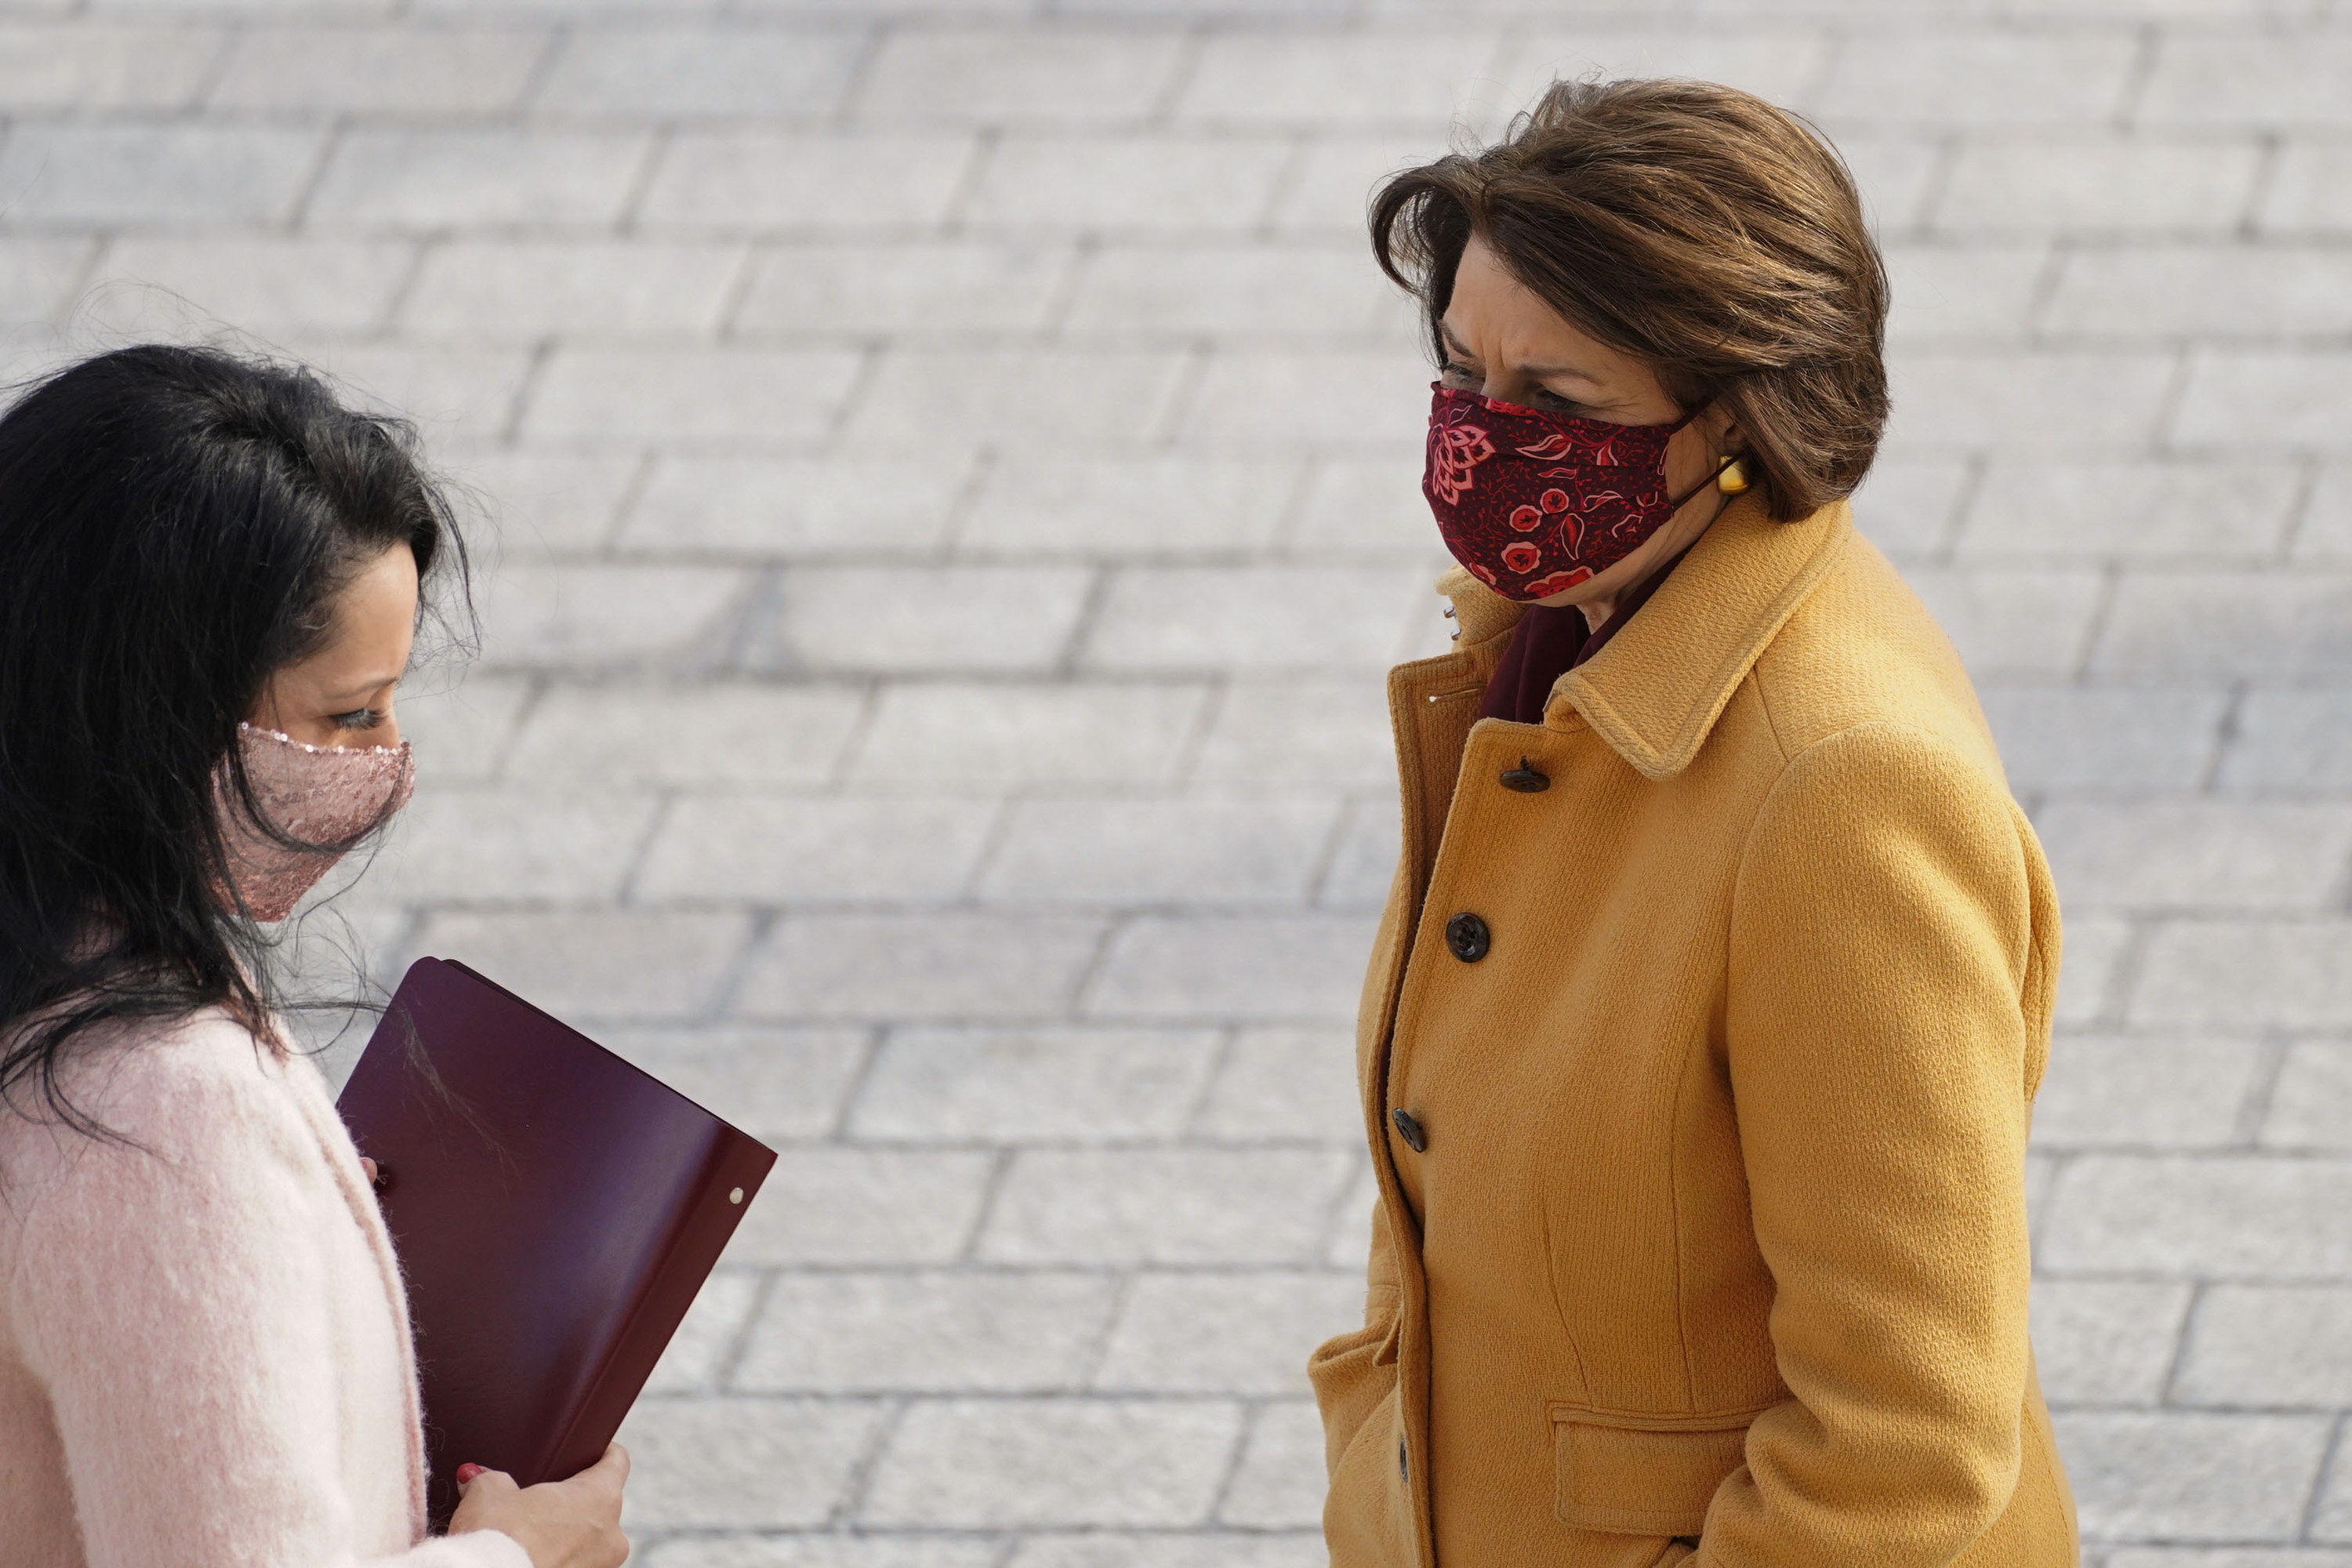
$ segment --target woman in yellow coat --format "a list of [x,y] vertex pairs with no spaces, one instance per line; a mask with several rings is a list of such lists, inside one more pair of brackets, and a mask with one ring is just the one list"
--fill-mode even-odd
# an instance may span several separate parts
[[1434,390],[1424,491],[1460,567],[1442,583],[1460,624],[1457,651],[1393,671],[1390,689],[1403,798],[1404,850],[1363,994],[1359,1075],[1378,1182],[1364,1326],[1319,1348],[1310,1368],[1326,1425],[1331,1482],[1325,1525],[1335,1568],[2062,1568],[2078,1558],[2072,1504],[2032,1364],[2024,1162],[2031,1102],[2045,1063],[2060,927],[2045,867],[1951,645],[1848,514],[1885,422],[1885,275],[1843,164],[1802,122],[1747,95],[1701,83],[1560,84],[1498,146],[1398,175],[1374,203],[1381,264],[1424,300],[1444,375]]

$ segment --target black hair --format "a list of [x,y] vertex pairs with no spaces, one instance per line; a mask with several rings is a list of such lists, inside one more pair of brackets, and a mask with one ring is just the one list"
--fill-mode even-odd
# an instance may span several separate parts
[[276,1049],[269,938],[228,889],[217,793],[225,787],[263,823],[241,763],[237,735],[274,672],[308,656],[332,634],[332,599],[360,566],[405,542],[424,581],[438,568],[465,592],[467,557],[446,498],[423,468],[406,423],[346,407],[311,371],[205,348],[143,344],[90,357],[35,383],[0,418],[0,1103],[29,1086],[62,1121],[100,1133],[63,1098],[58,1068],[78,1037],[114,1021],[174,1018],[218,1005]]

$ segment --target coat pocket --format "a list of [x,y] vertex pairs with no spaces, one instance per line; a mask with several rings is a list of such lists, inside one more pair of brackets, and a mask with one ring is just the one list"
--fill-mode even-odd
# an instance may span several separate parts
[[1756,1411],[1690,1416],[1601,1412],[1558,1404],[1549,1409],[1555,1441],[1555,1513],[1562,1522],[1578,1529],[1611,1533],[1695,1538],[1703,1531],[1707,1507],[1721,1483],[1744,1464],[1744,1437]]

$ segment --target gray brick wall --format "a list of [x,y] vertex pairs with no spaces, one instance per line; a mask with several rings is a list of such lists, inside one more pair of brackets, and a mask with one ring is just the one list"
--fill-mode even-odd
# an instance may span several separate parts
[[344,911],[379,975],[425,952],[465,957],[578,1020],[781,1147],[782,1163],[634,1418],[631,1524],[654,1568],[1285,1568],[1317,1563],[1320,1447],[1299,1362],[1357,1311],[1369,1175],[1355,1131],[1347,1022],[1396,837],[1380,670],[1442,645],[1433,537],[1413,490],[1424,364],[1359,233],[1371,180],[1499,124],[1556,72],[1686,73],[1734,81],[1816,117],[1856,168],[1894,272],[1897,419],[1858,510],[1969,658],[2070,912],[2061,1029],[2036,1130],[2037,1344],[2097,1568],[2352,1568],[2352,8],[2337,0],[0,0],[0,331],[13,374],[140,336],[224,337],[303,356],[415,417],[477,514],[484,647],[469,671],[428,671],[404,704],[427,787]]

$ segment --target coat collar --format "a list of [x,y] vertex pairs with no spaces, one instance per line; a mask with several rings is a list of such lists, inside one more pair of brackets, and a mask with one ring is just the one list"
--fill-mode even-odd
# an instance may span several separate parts
[[[1842,500],[1795,522],[1775,522],[1753,492],[1731,502],[1643,610],[1588,663],[1564,675],[1553,689],[1550,703],[1569,702],[1628,763],[1652,781],[1670,778],[1689,766],[1735,689],[1791,614],[1828,571],[1853,534],[1850,507]],[[1465,642],[1480,642],[1515,625],[1521,608],[1457,568],[1439,586],[1453,601]]]

